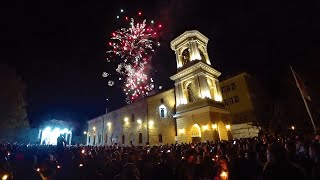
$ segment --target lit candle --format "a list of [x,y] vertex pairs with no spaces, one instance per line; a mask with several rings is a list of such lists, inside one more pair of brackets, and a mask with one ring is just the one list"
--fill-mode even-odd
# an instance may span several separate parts
[[227,180],[228,174],[226,173],[228,172],[222,171],[220,175],[221,179],[222,180]]

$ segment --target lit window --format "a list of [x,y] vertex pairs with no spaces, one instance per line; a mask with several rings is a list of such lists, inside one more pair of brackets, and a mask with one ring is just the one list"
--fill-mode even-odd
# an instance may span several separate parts
[[164,117],[164,108],[161,108],[160,111],[160,115],[163,119]]
[[166,118],[167,116],[167,109],[163,104],[159,106],[159,112],[160,118]]

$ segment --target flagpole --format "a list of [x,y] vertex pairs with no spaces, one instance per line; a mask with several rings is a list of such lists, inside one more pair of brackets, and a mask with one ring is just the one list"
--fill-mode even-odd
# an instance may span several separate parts
[[[307,111],[309,115],[310,119],[314,129],[315,134],[316,132],[316,127],[314,123],[313,118],[310,111],[307,103],[304,96],[302,91],[300,87],[300,85],[298,85],[298,88],[301,95]],[[293,74],[294,78],[296,82],[296,84],[298,84],[297,81],[298,82],[297,78],[294,72],[292,67],[290,65],[290,68]]]

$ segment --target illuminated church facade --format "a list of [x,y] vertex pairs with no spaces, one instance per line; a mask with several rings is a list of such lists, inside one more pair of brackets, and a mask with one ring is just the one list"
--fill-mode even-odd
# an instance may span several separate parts
[[116,143],[122,145],[144,145],[146,144],[155,145],[171,143],[184,143],[219,140],[228,140],[232,138],[231,127],[231,119],[230,112],[224,105],[218,78],[221,73],[212,67],[207,51],[208,38],[196,30],[185,32],[171,42],[171,49],[176,53],[177,73],[169,77],[174,83],[174,88],[146,98],[88,121],[87,145],[110,145]]

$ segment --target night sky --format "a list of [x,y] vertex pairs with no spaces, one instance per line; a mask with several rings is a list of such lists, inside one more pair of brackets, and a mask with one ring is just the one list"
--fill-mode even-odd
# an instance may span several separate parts
[[28,117],[33,126],[51,118],[67,120],[84,121],[104,113],[107,106],[109,111],[122,106],[126,103],[120,86],[109,87],[106,80],[100,75],[109,68],[106,59],[107,44],[113,30],[118,29],[116,17],[122,8],[130,15],[135,15],[138,11],[142,11],[145,17],[162,23],[164,27],[160,38],[161,45],[154,54],[152,62],[156,76],[154,78],[157,85],[162,85],[166,90],[174,86],[168,77],[176,73],[176,64],[175,55],[168,45],[170,41],[185,31],[194,29],[198,30],[209,38],[208,49],[210,58],[214,68],[222,72],[222,78],[241,72],[246,71],[258,78],[269,92],[276,94],[280,80],[289,76],[289,63],[302,75],[311,94],[319,94],[320,90],[317,79],[320,75],[319,71],[320,49],[320,1],[256,1],[240,0],[218,1],[166,0],[152,1],[148,0],[92,1],[41,1],[9,1],[1,6],[1,14],[0,55],[1,63],[9,65],[17,70],[27,87],[26,99],[28,104]]

